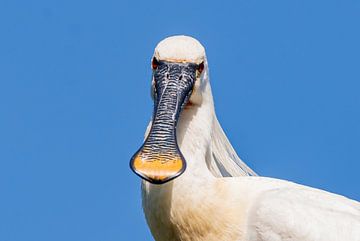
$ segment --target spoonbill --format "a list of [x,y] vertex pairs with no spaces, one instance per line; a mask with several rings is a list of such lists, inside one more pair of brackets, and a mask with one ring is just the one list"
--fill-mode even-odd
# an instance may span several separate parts
[[259,176],[239,158],[223,131],[216,117],[209,79],[209,70],[204,47],[194,38],[186,36],[172,36],[161,41],[155,49],[151,65],[153,70],[152,81],[152,95],[154,102],[154,110],[152,119],[146,131],[144,143],[131,159],[130,166],[135,173],[142,178],[142,196],[144,213],[152,234],[157,241],[266,241],[360,241],[360,203],[342,196],[283,180]]

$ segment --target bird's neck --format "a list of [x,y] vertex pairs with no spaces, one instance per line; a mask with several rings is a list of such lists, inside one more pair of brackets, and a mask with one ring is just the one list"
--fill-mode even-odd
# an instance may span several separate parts
[[213,122],[215,115],[213,101],[210,86],[208,86],[207,92],[204,96],[201,105],[191,105],[182,111],[177,128],[177,136],[179,148],[185,158],[187,164],[187,168],[184,174],[174,181],[193,181],[197,179],[205,180],[213,177],[206,164],[206,158],[208,158],[211,139],[211,133]]
[[[181,114],[177,127],[177,139],[179,147],[187,163],[187,168],[183,174],[171,181],[161,185],[152,184],[143,180],[142,189],[143,207],[147,221],[156,240],[221,240],[218,230],[222,230],[232,222],[221,218],[229,205],[222,205],[223,201],[218,199],[225,198],[225,192],[220,188],[216,188],[217,178],[212,174],[207,166],[206,162],[211,154],[211,138],[215,116],[211,92],[209,87],[209,91],[203,100],[201,105],[194,104],[184,109]],[[208,214],[213,214],[210,219],[214,225],[208,225]]]

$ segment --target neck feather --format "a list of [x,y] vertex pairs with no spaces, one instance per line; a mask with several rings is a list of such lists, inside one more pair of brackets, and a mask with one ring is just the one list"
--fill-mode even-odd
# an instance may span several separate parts
[[215,115],[213,100],[209,84],[205,89],[205,93],[201,105],[193,105],[189,108],[185,108],[181,114],[177,129],[177,138],[179,147],[187,163],[187,169],[183,175],[185,177],[190,177],[193,179],[194,177],[205,178],[203,177],[213,178],[213,177],[206,164],[206,160],[211,144],[211,132]]

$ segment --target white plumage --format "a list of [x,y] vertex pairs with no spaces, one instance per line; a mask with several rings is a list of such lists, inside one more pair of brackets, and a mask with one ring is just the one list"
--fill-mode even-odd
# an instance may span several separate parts
[[257,176],[236,154],[223,131],[216,117],[208,74],[208,68],[204,49],[198,41],[190,37],[182,36],[174,36],[161,41],[155,50],[154,56],[161,60],[176,62],[191,62],[196,63],[205,62],[205,69],[196,81],[194,89],[190,99],[191,104],[182,111],[177,128],[177,136],[179,147],[187,162],[187,168],[184,174],[173,180],[161,185],[155,185],[143,180],[142,187],[142,194],[144,210],[148,224],[155,239],[159,241],[179,240],[206,241],[218,240],[231,241],[235,240],[242,241],[360,241],[360,203],[338,195],[286,181]]

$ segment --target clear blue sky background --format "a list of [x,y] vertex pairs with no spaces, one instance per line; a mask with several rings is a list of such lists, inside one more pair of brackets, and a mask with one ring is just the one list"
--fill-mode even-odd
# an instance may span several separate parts
[[141,144],[144,131],[153,109],[150,94],[150,59],[156,43],[168,35],[185,34],[198,38],[207,49],[213,90],[218,116],[233,145],[243,159],[261,175],[285,179],[339,193],[360,201],[360,144],[360,43],[360,2],[355,0],[299,1],[142,1],[72,1],[36,0],[30,1],[0,0],[0,241],[85,241],[152,240],[142,213],[139,180],[128,168],[129,159]]

